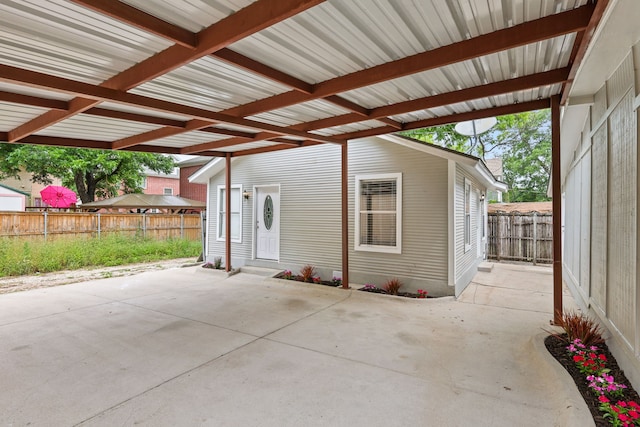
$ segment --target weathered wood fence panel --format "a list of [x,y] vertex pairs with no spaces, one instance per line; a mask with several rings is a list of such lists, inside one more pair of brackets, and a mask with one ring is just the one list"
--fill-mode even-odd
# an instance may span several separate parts
[[496,260],[523,261],[537,263],[553,263],[553,255],[552,214],[532,213],[488,213],[488,258]]
[[197,214],[148,214],[126,213],[79,213],[57,212],[0,212],[0,237],[42,237],[46,239],[60,237],[76,237],[80,236],[97,237],[111,233],[122,233],[133,236],[138,235],[158,240],[164,240],[170,238],[184,238],[190,240],[201,240],[201,216]]

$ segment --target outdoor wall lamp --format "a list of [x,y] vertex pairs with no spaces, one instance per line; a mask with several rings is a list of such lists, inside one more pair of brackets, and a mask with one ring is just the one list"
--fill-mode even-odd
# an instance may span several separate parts
[[251,192],[245,190],[242,195],[245,200],[249,200],[250,196],[251,196]]
[[485,192],[481,193],[480,197],[480,201],[484,201],[485,199],[485,193],[483,193]]

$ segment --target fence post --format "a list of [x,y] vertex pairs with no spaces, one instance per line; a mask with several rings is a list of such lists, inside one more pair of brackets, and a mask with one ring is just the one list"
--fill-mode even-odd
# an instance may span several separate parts
[[501,216],[498,212],[496,215],[496,255],[497,261],[501,260],[501,226],[500,222]]
[[46,210],[43,212],[44,224],[44,239],[46,242],[47,238],[47,234],[48,220],[48,214]]
[[533,265],[536,265],[537,257],[537,212],[533,212]]
[[180,220],[181,218],[180,225],[180,235],[181,239],[184,239],[184,214],[180,214]]
[[146,220],[146,213],[141,214],[143,215],[143,238],[146,238],[146,225],[147,227]]
[[101,237],[101,214],[99,213],[97,213],[97,231],[98,239],[102,238]]

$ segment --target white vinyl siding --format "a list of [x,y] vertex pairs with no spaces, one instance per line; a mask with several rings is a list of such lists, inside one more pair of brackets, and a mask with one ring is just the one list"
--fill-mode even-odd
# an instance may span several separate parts
[[[365,283],[369,280],[400,276],[406,284],[413,280],[431,283],[447,292],[448,255],[447,160],[379,139],[349,141],[349,248],[350,278],[355,283]],[[260,185],[280,185],[280,257],[278,266],[282,268],[300,266],[311,263],[318,268],[339,271],[342,265],[341,202],[341,148],[335,145],[325,144],[242,157],[232,162],[231,172],[233,181],[240,183],[248,190]],[[402,170],[401,230],[402,254],[354,251],[355,175],[398,173]],[[277,267],[272,263],[254,259],[251,239],[244,238],[242,244],[233,244],[231,248],[234,267],[245,264]],[[243,232],[244,237],[252,235],[254,196],[242,202]],[[224,255],[224,243],[210,238],[207,258]],[[216,206],[216,186],[224,183],[224,171],[212,177],[210,188],[211,205]],[[216,233],[216,218],[207,225],[211,233]]]
[[394,253],[401,253],[402,207],[402,173],[388,174],[358,175],[355,178],[356,189],[355,208],[355,249],[364,251]]
[[[241,201],[243,244],[233,244],[231,249],[235,267],[246,263],[273,267],[274,262],[254,260],[254,251],[252,239],[245,236],[252,236],[254,223],[253,212],[255,193],[254,186],[269,186],[274,185],[280,187],[280,264],[285,265],[293,264],[300,265],[312,263],[317,267],[337,267],[341,266],[340,163],[340,147],[333,145],[320,145],[290,150],[277,151],[241,157],[233,162],[231,168],[232,180],[241,184],[252,193],[249,199]],[[224,243],[211,241],[207,257],[220,256],[224,253]],[[212,178],[210,188],[224,183],[224,170]],[[215,232],[216,224],[208,224],[209,229]],[[216,195],[214,190],[210,196],[215,201]]]
[[[231,242],[242,243],[242,185],[231,185]],[[221,185],[217,187],[217,232],[217,240],[222,241],[226,241],[226,204],[225,199],[226,187]]]
[[464,180],[464,237],[465,253],[471,249],[471,206],[472,184],[466,177]]
[[[460,165],[456,165],[455,190],[455,266],[456,282],[461,281],[468,282],[475,271],[479,259],[477,254],[478,240],[479,215],[474,214],[478,209],[479,199],[472,195],[477,194],[476,189],[479,189],[479,185],[472,176],[463,169]],[[467,226],[469,231],[468,238],[468,243],[465,241]],[[466,214],[466,206],[469,206],[470,216]]]

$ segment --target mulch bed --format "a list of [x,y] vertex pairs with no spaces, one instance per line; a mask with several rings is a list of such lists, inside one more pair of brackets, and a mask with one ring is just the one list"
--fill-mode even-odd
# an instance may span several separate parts
[[[381,294],[388,294],[384,289],[376,288],[362,288],[358,290],[360,291]],[[415,293],[405,292],[398,292],[397,295],[398,296],[410,298],[420,298],[419,294]],[[426,298],[436,298],[428,295],[427,296]]]
[[[545,345],[548,350],[567,371],[572,377],[578,389],[582,395],[592,415],[597,427],[602,427],[611,425],[603,416],[604,413],[599,410],[599,403],[597,395],[588,387],[589,382],[586,379],[586,375],[581,373],[566,348],[569,344],[566,335],[557,336],[551,335],[545,339]],[[598,345],[600,352],[605,354],[607,358],[606,365],[616,382],[627,386],[622,397],[612,399],[612,401],[623,400],[634,400],[640,403],[639,397],[637,393],[629,382],[605,344]]]
[[284,277],[284,273],[280,273],[273,277],[276,278],[286,280],[291,280],[300,282],[305,283],[321,285],[332,287],[337,287],[341,285],[339,284],[331,281],[309,282],[305,282],[301,276],[293,276],[290,278]]

